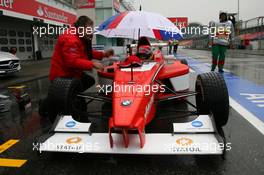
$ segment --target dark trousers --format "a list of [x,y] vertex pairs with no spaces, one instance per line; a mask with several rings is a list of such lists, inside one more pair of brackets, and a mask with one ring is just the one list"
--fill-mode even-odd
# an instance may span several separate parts
[[173,48],[173,53],[176,54],[177,53],[178,45],[174,45]]

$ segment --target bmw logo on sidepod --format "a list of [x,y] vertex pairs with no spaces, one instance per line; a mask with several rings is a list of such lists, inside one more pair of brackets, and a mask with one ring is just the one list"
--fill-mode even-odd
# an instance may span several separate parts
[[203,125],[204,124],[200,121],[194,121],[191,123],[193,127],[202,127]]
[[70,121],[66,123],[66,127],[71,128],[75,126],[76,124],[76,122],[74,121]]

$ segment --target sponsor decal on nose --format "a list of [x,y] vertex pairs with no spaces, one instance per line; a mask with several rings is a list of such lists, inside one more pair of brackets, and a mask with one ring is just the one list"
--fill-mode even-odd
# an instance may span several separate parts
[[196,128],[201,127],[203,126],[203,123],[200,121],[194,121],[191,123],[193,127],[198,127]]
[[71,144],[76,144],[81,142],[83,140],[79,137],[70,137],[72,138],[68,138],[66,141],[66,143]]
[[75,126],[76,124],[76,122],[74,121],[70,121],[66,123],[65,126],[69,128],[71,128]]
[[193,140],[188,138],[181,138],[176,140],[176,144],[180,145],[181,146],[188,146],[192,144],[193,142]]
[[132,101],[130,100],[124,100],[124,102],[123,100],[121,104],[124,106],[128,106],[132,104]]

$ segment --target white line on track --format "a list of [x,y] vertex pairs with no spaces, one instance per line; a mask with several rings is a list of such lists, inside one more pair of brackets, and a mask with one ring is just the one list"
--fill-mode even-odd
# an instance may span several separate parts
[[229,96],[230,106],[235,110],[245,119],[251,124],[260,132],[264,135],[264,123],[254,115],[242,106],[237,102],[230,97]]

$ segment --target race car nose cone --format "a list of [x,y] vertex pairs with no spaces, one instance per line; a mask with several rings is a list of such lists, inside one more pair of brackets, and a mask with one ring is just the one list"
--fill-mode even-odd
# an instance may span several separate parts
[[128,106],[132,104],[131,100],[124,100],[124,102],[123,100],[121,104],[124,106]]

